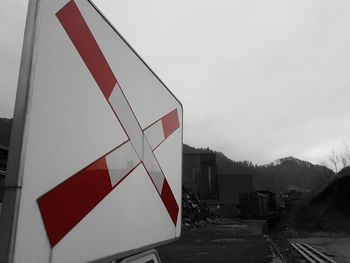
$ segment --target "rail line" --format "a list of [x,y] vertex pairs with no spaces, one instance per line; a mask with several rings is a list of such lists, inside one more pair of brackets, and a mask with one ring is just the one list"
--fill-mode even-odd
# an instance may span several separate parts
[[310,263],[336,263],[336,261],[335,261],[313,247],[305,243],[301,244],[297,243],[294,243],[290,242],[291,246],[300,254]]
[[277,253],[275,255],[280,258],[280,260],[284,263],[286,263],[286,261],[276,245],[275,244],[273,240],[268,236],[266,236],[266,237],[268,241],[271,245],[271,249],[275,252]]

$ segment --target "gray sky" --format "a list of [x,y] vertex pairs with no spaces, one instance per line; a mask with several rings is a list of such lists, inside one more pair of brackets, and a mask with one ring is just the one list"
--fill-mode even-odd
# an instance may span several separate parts
[[[326,159],[331,150],[342,151],[344,142],[350,142],[350,109],[347,103],[350,93],[350,2],[330,0],[292,0],[288,1],[234,0],[209,1],[205,0],[176,1],[164,0],[140,1],[94,0],[96,4],[141,56],[181,101],[184,107],[184,142],[197,147],[209,147],[223,152],[234,160],[250,160],[254,163],[268,163],[278,158],[292,155],[316,163]],[[2,116],[11,116],[13,110],[21,35],[21,26],[24,22],[25,5],[12,0],[5,0],[0,11],[1,46],[0,53],[0,111]]]

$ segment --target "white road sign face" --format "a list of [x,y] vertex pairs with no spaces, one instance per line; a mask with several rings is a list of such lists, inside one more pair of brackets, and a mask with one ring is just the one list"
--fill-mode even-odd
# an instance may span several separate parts
[[21,162],[23,177],[15,244],[14,262],[87,262],[110,258],[116,255],[122,255],[180,237],[181,224],[182,119],[182,108],[179,102],[88,0],[39,0],[36,9],[36,21],[34,47],[27,114],[25,119],[24,142]]

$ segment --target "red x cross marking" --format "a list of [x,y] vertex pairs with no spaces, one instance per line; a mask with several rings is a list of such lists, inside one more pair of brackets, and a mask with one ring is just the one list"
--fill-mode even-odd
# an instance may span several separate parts
[[142,129],[124,93],[97,43],[74,0],[70,0],[56,15],[97,84],[129,139],[104,155],[45,194],[38,198],[38,203],[51,246],[55,245],[82,219],[138,166],[143,165],[155,187],[172,221],[176,226],[179,208],[171,189],[153,151],[175,131],[180,127],[177,109],[172,111],[150,125],[146,129]]

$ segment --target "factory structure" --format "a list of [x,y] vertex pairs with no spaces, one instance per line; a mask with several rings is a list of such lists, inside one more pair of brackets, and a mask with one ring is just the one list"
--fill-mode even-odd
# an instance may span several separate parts
[[183,156],[183,184],[187,186],[196,193],[198,197],[202,200],[218,199],[218,170],[216,164],[216,157],[214,153],[185,153]]
[[228,216],[233,216],[237,215],[238,211],[239,198],[240,194],[253,191],[253,174],[219,174],[217,165],[216,164],[216,157],[215,153],[209,152],[207,153],[184,153],[183,158],[183,184],[194,191],[201,200],[205,200],[206,202],[213,212],[220,214],[222,210],[230,211]]

